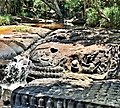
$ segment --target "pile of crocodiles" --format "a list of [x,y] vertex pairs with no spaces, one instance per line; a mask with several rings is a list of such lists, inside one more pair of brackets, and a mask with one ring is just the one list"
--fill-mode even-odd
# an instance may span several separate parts
[[[11,99],[11,107],[14,108],[115,108],[120,108],[120,54],[120,30],[90,29],[83,28],[69,29],[58,29],[54,31],[45,29],[37,28],[38,30],[34,30],[27,34],[25,33],[17,34],[13,34],[13,36],[8,35],[0,40],[4,48],[0,47],[1,67],[1,88],[5,93],[6,86],[2,86],[7,84],[7,89],[11,90],[10,91]],[[8,96],[1,96],[4,101]],[[2,91],[1,95],[5,94]],[[5,49],[6,45],[8,47]]]

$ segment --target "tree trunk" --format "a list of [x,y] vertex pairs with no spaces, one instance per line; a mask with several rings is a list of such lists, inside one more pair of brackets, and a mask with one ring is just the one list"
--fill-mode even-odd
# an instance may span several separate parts
[[63,14],[62,14],[58,4],[58,1],[56,0],[41,0],[52,9],[53,9],[58,16],[59,16],[60,20],[59,19],[60,23],[62,23],[64,22],[63,18]]

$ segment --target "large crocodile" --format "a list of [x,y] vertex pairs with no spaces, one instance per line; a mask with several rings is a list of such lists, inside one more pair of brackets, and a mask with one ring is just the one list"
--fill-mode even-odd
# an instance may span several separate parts
[[[11,104],[12,108],[96,108],[119,107],[119,95],[116,95],[119,91],[116,91],[115,87],[119,90],[119,83],[120,67],[119,63],[120,53],[119,38],[117,42],[112,42],[113,38],[107,37],[110,35],[107,35],[102,32],[99,33],[95,32],[92,33],[88,30],[79,30],[63,30],[52,32],[43,39],[37,41],[37,43],[33,44],[28,50],[29,59],[24,60],[24,54],[20,56],[23,58],[17,61],[15,58],[12,62],[18,65],[22,63],[23,68],[20,66],[18,70],[23,70],[21,75],[20,71],[11,71],[17,76],[13,77],[9,75],[10,78],[5,77],[3,81],[9,83],[20,82],[24,81],[30,82],[23,87],[19,87],[12,92],[11,99]],[[6,73],[6,75],[9,74],[12,69],[9,64],[7,65],[11,68]],[[115,94],[116,101],[110,98]],[[28,60],[27,64],[23,65],[24,63],[20,61],[25,61]],[[29,61],[33,61],[31,65],[29,65]],[[27,74],[27,79],[23,76]],[[18,68],[14,64],[13,67]],[[108,43],[105,45],[102,43]],[[7,80],[11,78],[13,80]],[[38,79],[40,80],[33,80]],[[109,80],[114,79],[116,80]]]
[[[108,45],[109,50],[101,50],[101,49],[85,54],[85,52],[82,58],[82,62],[77,62],[76,59],[72,58],[71,65],[70,64],[69,67],[67,62],[68,61],[64,62],[68,68],[64,70],[64,66],[59,65],[54,63],[47,66],[44,62],[41,66],[38,60],[37,62],[39,66],[35,64],[30,71],[29,76],[36,78],[38,78],[38,80],[34,80],[26,85],[27,86],[17,88],[12,92],[11,99],[11,104],[12,108],[115,108],[113,107],[119,108],[120,104],[119,105],[119,100],[120,96],[119,95],[120,81],[118,80],[119,76],[119,68],[120,70],[119,63],[119,45]],[[76,72],[75,68],[78,68],[77,74]],[[65,72],[69,70],[73,72]],[[49,59],[47,59],[48,64],[49,63]],[[95,58],[99,58],[97,60],[97,62]],[[95,65],[91,65],[92,62]],[[72,71],[72,66],[74,68]],[[35,62],[35,58],[33,61]],[[37,59],[40,60],[42,59]]]

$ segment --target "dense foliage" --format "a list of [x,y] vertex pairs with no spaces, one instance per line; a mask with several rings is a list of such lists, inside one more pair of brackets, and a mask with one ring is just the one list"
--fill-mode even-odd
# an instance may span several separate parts
[[111,27],[116,28],[120,27],[120,9],[119,4],[120,6],[120,1],[118,0],[89,0],[91,1],[88,8],[86,10],[86,18],[87,16],[86,22],[87,20],[86,24],[88,24],[90,26],[96,26],[107,27]]
[[[94,27],[98,26],[105,27],[113,27],[117,28],[120,27],[120,7],[120,1],[118,0],[56,0],[59,6],[64,18],[70,19],[74,17],[78,12],[83,12],[83,15],[86,21],[86,25]],[[1,13],[2,16],[0,16],[0,25],[7,24],[11,23],[10,22],[11,16],[10,18],[9,14],[17,16],[24,16],[38,18],[58,18],[57,16],[58,12],[53,9],[54,4],[52,5],[52,1],[54,2],[54,0],[49,1],[49,0],[48,1],[48,3],[46,3],[47,0],[2,0],[0,5]],[[51,2],[51,5],[50,3]]]
[[86,24],[90,26],[96,26],[99,22],[98,12],[93,8],[90,8],[86,9],[87,16],[86,23]]
[[104,19],[103,18],[100,20],[101,26],[108,27],[120,27],[120,8],[117,6],[113,6],[111,7],[106,7],[103,9],[103,13],[104,13],[106,17],[108,17],[110,21],[108,22]]
[[0,25],[6,25],[10,24],[11,20],[11,16],[9,15],[0,15]]
[[81,0],[66,0],[65,4],[64,5],[65,8],[64,8],[66,11],[67,16],[69,17],[73,17],[77,11],[78,12],[81,11],[83,8],[83,1]]

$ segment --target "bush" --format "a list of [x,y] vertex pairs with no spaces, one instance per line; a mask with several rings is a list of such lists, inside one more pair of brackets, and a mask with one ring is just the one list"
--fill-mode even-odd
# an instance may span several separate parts
[[103,12],[106,17],[110,19],[110,22],[107,22],[106,20],[102,18],[100,21],[101,26],[106,27],[116,27],[114,28],[120,27],[120,8],[116,6],[111,6],[113,7],[107,7],[103,9]]
[[93,8],[89,8],[87,9],[86,10],[86,17],[87,15],[86,24],[89,26],[95,26],[99,23],[99,19],[97,11]]
[[2,15],[4,16],[0,16],[0,25],[9,25],[11,21],[11,16],[9,15]]
[[83,7],[83,0],[66,0],[64,5],[64,9],[67,10],[67,15],[68,13],[67,17],[72,17],[76,14],[74,13],[81,11]]

